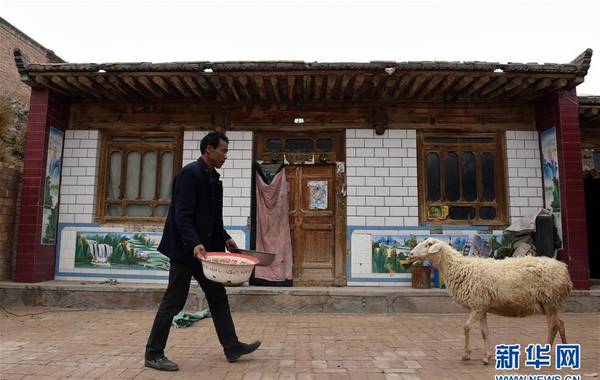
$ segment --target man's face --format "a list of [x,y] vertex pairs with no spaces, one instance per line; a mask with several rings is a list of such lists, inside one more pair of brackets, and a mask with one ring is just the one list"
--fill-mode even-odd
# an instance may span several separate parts
[[222,138],[219,142],[219,147],[215,148],[211,146],[207,146],[206,151],[207,159],[212,166],[216,168],[221,168],[226,160],[227,159],[228,145]]

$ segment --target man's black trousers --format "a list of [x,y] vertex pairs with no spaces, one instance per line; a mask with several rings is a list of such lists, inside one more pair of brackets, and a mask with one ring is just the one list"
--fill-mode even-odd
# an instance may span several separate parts
[[188,296],[191,278],[194,277],[204,292],[209,306],[212,318],[219,340],[225,351],[235,347],[239,344],[231,314],[225,287],[221,284],[208,280],[203,273],[201,263],[196,261],[190,266],[170,260],[169,283],[156,315],[146,347],[145,359],[154,359],[164,355],[164,351],[167,341],[173,317],[183,309]]

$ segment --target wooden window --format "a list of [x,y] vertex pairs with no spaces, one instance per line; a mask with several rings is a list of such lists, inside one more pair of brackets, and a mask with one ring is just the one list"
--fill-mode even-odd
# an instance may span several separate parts
[[504,144],[501,133],[462,133],[422,132],[418,135],[419,197],[419,213],[421,222],[437,225],[449,224],[462,225],[498,225],[505,224],[507,220],[505,177]]
[[166,216],[170,204],[172,180],[181,166],[181,147],[182,141],[181,134],[175,133],[152,132],[115,134],[103,133],[101,159],[98,178],[97,216],[98,222],[162,222]]

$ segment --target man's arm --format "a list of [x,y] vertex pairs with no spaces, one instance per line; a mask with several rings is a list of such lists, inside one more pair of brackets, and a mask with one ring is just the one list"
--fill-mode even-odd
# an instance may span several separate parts
[[186,251],[193,251],[195,247],[201,244],[194,223],[194,214],[196,203],[198,187],[192,173],[188,169],[180,172],[176,179],[174,186],[174,193],[173,198],[175,201],[175,222],[177,229],[184,244]]

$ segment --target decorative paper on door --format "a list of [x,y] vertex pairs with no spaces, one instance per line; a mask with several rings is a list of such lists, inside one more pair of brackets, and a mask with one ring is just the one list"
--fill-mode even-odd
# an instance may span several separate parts
[[328,209],[328,181],[309,181],[308,185],[310,192],[310,209]]

